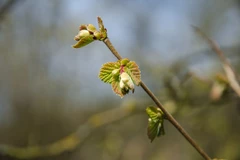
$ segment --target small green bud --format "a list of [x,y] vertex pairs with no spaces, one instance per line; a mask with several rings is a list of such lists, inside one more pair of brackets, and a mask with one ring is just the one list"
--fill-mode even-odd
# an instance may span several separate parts
[[79,32],[74,38],[74,40],[78,41],[82,38],[86,37],[90,35],[89,31],[85,30],[83,30],[79,31]]
[[79,28],[79,32],[74,38],[74,40],[79,41],[71,47],[75,48],[80,48],[89,44],[95,40],[99,40],[102,41],[107,38],[107,31],[104,27],[103,23],[100,17],[98,17],[99,31],[97,31],[96,27],[92,24],[85,25],[81,25]]
[[91,24],[88,24],[87,26],[87,30],[90,32],[94,33],[96,30],[95,26]]
[[101,33],[99,31],[95,31],[93,34],[96,39],[100,40],[101,38]]
[[121,65],[125,65],[124,66],[128,64],[130,61],[129,59],[125,58],[120,61]]

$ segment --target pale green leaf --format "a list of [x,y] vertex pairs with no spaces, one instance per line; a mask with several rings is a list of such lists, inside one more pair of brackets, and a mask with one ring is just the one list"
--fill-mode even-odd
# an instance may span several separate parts
[[76,44],[71,47],[75,48],[80,48],[85,46],[94,41],[93,37],[95,37],[93,35],[89,35],[89,36],[84,37],[79,40]]
[[163,125],[164,119],[162,111],[158,108],[151,106],[149,107],[147,107],[146,111],[149,117],[148,122],[147,134],[149,138],[151,141],[151,142],[157,137],[165,134],[164,127]]
[[126,64],[128,74],[129,74],[136,85],[139,85],[141,81],[141,72],[138,66],[134,61],[129,61],[131,62],[127,63],[127,66]]
[[119,69],[120,67],[119,63],[117,62],[107,62],[109,63],[105,63],[100,70],[99,77],[103,82],[108,83],[112,83],[114,79],[114,77],[117,77],[116,69]]
[[146,109],[146,113],[148,114],[149,118],[150,118],[154,121],[157,121],[161,115],[161,113],[160,109],[153,106],[148,107]]
[[122,98],[124,95],[119,85],[119,81],[114,81],[111,83],[112,89],[113,91]]
[[147,134],[148,136],[151,141],[151,142],[158,136],[159,136],[161,125],[162,124],[158,122],[160,121],[155,121],[157,122],[153,121],[150,117],[148,121],[148,125]]

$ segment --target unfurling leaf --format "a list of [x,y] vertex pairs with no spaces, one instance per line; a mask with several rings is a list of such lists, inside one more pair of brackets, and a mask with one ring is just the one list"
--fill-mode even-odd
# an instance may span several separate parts
[[77,43],[72,46],[74,48],[80,48],[85,46],[94,41],[93,37],[95,37],[93,35],[89,35],[89,36],[81,38]]
[[127,71],[129,75],[130,75],[134,82],[137,86],[140,84],[141,80],[141,72],[138,66],[134,61],[129,61],[131,62],[127,63],[127,65],[126,65],[128,69]]
[[118,81],[118,78],[120,74],[120,64],[116,62],[107,62],[109,63],[105,63],[100,70],[99,77],[103,82],[108,83],[112,83],[115,78],[115,81]]
[[71,47],[76,48],[80,48],[87,45],[95,40],[99,40],[102,41],[107,38],[107,31],[104,27],[103,23],[100,17],[98,17],[99,28],[99,32],[98,30],[96,30],[95,26],[91,24],[85,25],[81,25],[79,28],[79,32],[74,38],[74,40],[79,41]]
[[149,117],[148,122],[148,126],[147,133],[148,137],[151,141],[152,142],[155,138],[165,134],[164,127],[164,115],[162,111],[158,108],[151,106],[149,107],[147,107],[146,111]]
[[111,84],[112,88],[113,91],[122,98],[124,96],[124,92],[123,94],[121,87],[120,89],[120,84],[119,83],[121,82],[117,81],[113,81]]
[[130,59],[124,58],[126,59],[119,60],[116,62],[109,62],[104,64],[100,70],[99,77],[102,81],[106,83],[110,83],[114,92],[121,97],[122,97],[131,91],[134,92],[134,84],[139,85],[141,81],[141,77],[139,68],[135,62],[128,60]]

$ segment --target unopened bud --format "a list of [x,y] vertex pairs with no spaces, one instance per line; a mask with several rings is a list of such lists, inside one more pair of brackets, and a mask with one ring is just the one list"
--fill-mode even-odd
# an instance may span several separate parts
[[79,41],[81,38],[86,37],[90,35],[89,31],[85,30],[81,30],[80,32],[79,30],[78,36],[77,34],[74,38],[74,40]]
[[92,33],[94,33],[96,30],[95,26],[91,24],[88,24],[87,26],[87,30]]

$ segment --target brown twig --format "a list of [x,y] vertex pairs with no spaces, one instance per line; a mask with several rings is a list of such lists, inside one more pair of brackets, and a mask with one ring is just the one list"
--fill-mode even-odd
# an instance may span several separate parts
[[222,63],[224,71],[225,71],[227,78],[228,78],[229,84],[239,97],[240,97],[240,86],[237,79],[238,79],[238,77],[235,73],[232,66],[231,65],[218,45],[203,32],[202,33],[201,29],[195,26],[192,26],[196,32],[200,34],[208,43],[209,45],[212,49],[219,57]]
[[17,2],[19,1],[17,0],[8,0],[0,9],[0,23],[2,21],[4,16],[16,3]]
[[[142,82],[140,82],[140,85],[143,89],[155,103],[163,112],[172,125],[183,135],[186,139],[199,153],[203,158],[207,160],[211,160],[211,159],[205,151],[198,145],[184,129],[174,118],[171,114],[167,112],[163,106],[157,98],[146,85]],[[114,47],[110,41],[109,38],[107,38],[103,41],[113,54],[118,60],[122,59],[122,57],[120,55]]]

